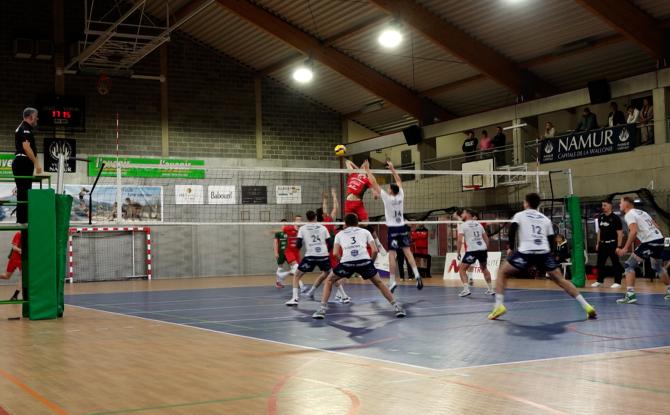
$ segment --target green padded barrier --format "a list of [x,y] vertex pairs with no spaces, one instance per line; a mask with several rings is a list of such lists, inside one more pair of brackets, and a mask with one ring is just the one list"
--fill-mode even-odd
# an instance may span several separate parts
[[32,320],[53,319],[58,317],[58,307],[56,285],[56,223],[55,192],[51,189],[31,189],[28,193],[29,208],[28,213],[28,237],[27,241],[28,253],[27,257],[28,263],[24,270],[24,298],[30,302],[24,305],[24,318],[26,315]]
[[55,195],[56,221],[56,271],[57,277],[56,281],[57,287],[57,303],[58,317],[62,317],[64,312],[64,286],[66,271],[66,263],[68,243],[68,236],[71,210],[73,199],[70,195]]
[[566,204],[570,220],[572,231],[572,258],[571,256],[572,283],[577,287],[584,287],[585,283],[585,260],[584,253],[585,249],[584,242],[584,233],[582,221],[580,199],[576,196],[570,196],[566,198]]

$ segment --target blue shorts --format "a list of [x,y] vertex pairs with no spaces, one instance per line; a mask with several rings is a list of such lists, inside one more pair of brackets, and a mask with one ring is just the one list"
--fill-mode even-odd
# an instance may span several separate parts
[[299,270],[304,273],[311,272],[318,266],[321,271],[330,271],[331,269],[330,260],[329,256],[321,257],[308,256],[303,258],[298,267]]
[[470,251],[466,252],[462,259],[462,263],[470,265],[474,264],[475,262],[479,262],[480,268],[486,268],[488,256],[488,251],[484,250],[478,251]]
[[405,248],[411,247],[411,240],[409,234],[409,228],[405,225],[401,226],[395,227],[388,227],[388,250],[399,250]]
[[641,243],[634,251],[635,255],[642,259],[652,258],[655,259],[662,259],[664,248],[664,239],[659,239],[651,241],[645,243]]
[[367,259],[363,260],[348,262],[341,262],[335,267],[333,271],[336,276],[343,278],[349,278],[356,273],[360,275],[364,279],[368,279],[372,278],[378,274],[378,272],[374,265],[373,260]]
[[541,253],[537,254],[516,252],[507,260],[515,268],[520,271],[525,271],[532,266],[537,269],[540,274],[543,274],[547,272],[552,271],[560,267],[560,265],[556,260],[551,253]]

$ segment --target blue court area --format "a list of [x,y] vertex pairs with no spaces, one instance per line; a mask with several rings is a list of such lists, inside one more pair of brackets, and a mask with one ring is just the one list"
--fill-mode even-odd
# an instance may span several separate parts
[[421,292],[410,286],[399,287],[396,294],[407,310],[408,318],[396,320],[389,305],[371,285],[349,284],[346,289],[354,301],[348,305],[331,303],[327,320],[315,321],[310,316],[319,304],[305,299],[296,309],[283,305],[290,295],[290,289],[277,290],[273,287],[254,287],[75,295],[65,298],[68,304],[262,339],[408,364],[434,369],[455,368],[664,346],[670,346],[670,305],[659,294],[638,294],[639,303],[635,305],[619,305],[614,302],[621,294],[609,293],[584,293],[585,298],[598,309],[599,320],[586,321],[584,312],[576,301],[560,291],[536,290],[508,290],[505,303],[509,311],[499,322],[485,319],[493,304],[493,297],[484,295],[482,288],[476,288],[470,297],[458,298],[459,288],[426,287]]

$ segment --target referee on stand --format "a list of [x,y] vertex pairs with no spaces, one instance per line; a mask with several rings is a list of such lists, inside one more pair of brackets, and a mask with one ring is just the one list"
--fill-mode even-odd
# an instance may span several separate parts
[[611,200],[604,200],[602,203],[602,212],[597,219],[597,226],[598,226],[596,247],[597,253],[597,269],[598,275],[597,282],[593,283],[591,287],[598,287],[603,285],[606,274],[605,267],[608,258],[611,260],[614,277],[614,284],[609,288],[617,288],[621,287],[622,274],[624,270],[616,253],[616,249],[623,246],[623,234],[622,221],[613,211],[613,206]]
[[38,175],[42,173],[42,167],[37,158],[37,151],[33,133],[33,129],[37,126],[38,118],[38,112],[35,108],[29,107],[23,110],[23,120],[15,131],[15,157],[12,164],[12,170],[15,180],[17,191],[17,223],[22,223],[24,224],[28,222],[28,191],[32,185],[32,179],[16,178],[18,176],[33,176],[34,172]]

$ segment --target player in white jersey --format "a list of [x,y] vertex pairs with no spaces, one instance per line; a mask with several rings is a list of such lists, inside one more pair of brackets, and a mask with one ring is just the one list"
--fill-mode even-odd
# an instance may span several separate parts
[[317,215],[314,211],[308,211],[306,214],[309,223],[300,227],[297,237],[297,244],[298,248],[305,247],[305,253],[293,277],[293,289],[292,298],[284,304],[288,306],[293,306],[298,304],[300,291],[300,280],[305,273],[311,272],[318,266],[322,274],[327,274],[331,269],[328,246],[329,232],[323,225],[316,223]]
[[463,220],[459,227],[457,247],[458,259],[461,260],[461,250],[464,242],[467,248],[459,267],[459,275],[463,285],[463,289],[459,296],[463,297],[471,295],[467,272],[474,263],[478,262],[484,276],[487,286],[485,294],[490,295],[495,294],[491,286],[491,275],[487,267],[488,251],[489,239],[484,228],[480,223],[473,220],[477,216],[475,212],[469,209],[465,209],[461,214],[461,220]]
[[627,291],[624,298],[617,300],[617,303],[628,304],[638,302],[634,291],[636,270],[644,260],[650,258],[652,268],[658,275],[663,283],[667,285],[666,300],[670,300],[670,278],[667,271],[663,265],[662,255],[664,248],[664,238],[655,221],[646,212],[634,208],[634,200],[629,197],[623,197],[620,202],[620,210],[625,214],[624,219],[629,229],[627,240],[623,247],[616,251],[619,256],[625,255],[631,248],[636,239],[641,243],[633,252],[625,263],[625,275],[627,287]]
[[[388,288],[382,281],[374,265],[374,259],[378,253],[371,233],[365,229],[358,227],[358,218],[356,214],[346,214],[345,219],[345,229],[339,232],[335,237],[333,253],[337,256],[341,256],[339,264],[333,269],[325,282],[321,305],[317,311],[311,316],[315,319],[325,319],[327,307],[333,284],[343,278],[349,278],[356,273],[366,280],[370,280],[394,308],[396,317],[405,317],[406,313],[396,301],[393,295]],[[367,254],[369,246],[372,254]]]
[[383,202],[385,213],[385,221],[387,226],[388,236],[390,287],[391,292],[394,292],[397,287],[396,279],[397,269],[397,251],[402,251],[414,274],[416,282],[417,289],[421,290],[423,287],[423,282],[410,247],[411,247],[410,228],[405,224],[404,215],[404,192],[401,179],[391,162],[387,160],[387,166],[391,172],[395,183],[390,184],[387,190],[381,189],[374,176],[370,170],[369,166],[365,166],[371,188],[375,193],[379,193]]
[[[503,315],[506,311],[503,301],[507,278],[525,271],[531,266],[535,266],[541,274],[547,274],[553,282],[578,301],[585,311],[589,319],[596,318],[596,310],[587,302],[570,281],[564,279],[559,265],[552,254],[555,243],[553,227],[551,221],[537,210],[541,200],[539,194],[531,193],[524,198],[524,210],[514,215],[509,231],[509,240],[510,248],[507,252],[508,256],[507,264],[502,265],[497,275],[495,305],[493,311],[488,315],[488,319],[495,319]],[[519,244],[517,251],[512,254],[512,248],[515,244],[518,232]]]

